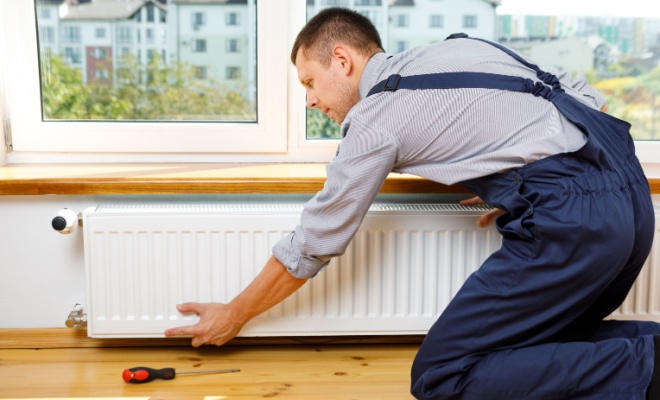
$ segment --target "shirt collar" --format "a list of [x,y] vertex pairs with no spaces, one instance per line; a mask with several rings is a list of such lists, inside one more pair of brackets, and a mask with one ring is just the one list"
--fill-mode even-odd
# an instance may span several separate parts
[[382,72],[385,67],[385,62],[390,56],[383,52],[380,52],[373,55],[368,62],[364,69],[361,77],[359,90],[361,99],[364,99],[373,86],[378,82],[378,78],[380,77]]

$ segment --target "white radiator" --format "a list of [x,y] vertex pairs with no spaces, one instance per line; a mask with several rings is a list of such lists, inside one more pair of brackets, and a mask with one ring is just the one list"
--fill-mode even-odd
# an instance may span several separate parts
[[644,320],[660,322],[660,204],[655,204],[655,224],[656,228],[653,247],[649,256],[638,278],[634,284],[624,303],[611,315],[611,319]]
[[[233,203],[166,203],[103,205],[83,212],[87,297],[88,335],[92,337],[161,337],[166,328],[197,323],[197,315],[181,315],[174,306],[185,301],[208,302],[228,302],[257,275],[270,255],[275,242],[292,230],[298,222],[303,203],[279,202],[237,202]],[[275,336],[425,334],[470,273],[476,269],[488,255],[500,247],[500,237],[494,228],[476,229],[475,220],[486,208],[464,207],[454,204],[407,204],[377,203],[372,206],[355,238],[344,255],[333,260],[328,267],[290,298],[246,325],[240,336]],[[615,318],[656,319],[660,318],[660,246],[656,245],[641,278]]]

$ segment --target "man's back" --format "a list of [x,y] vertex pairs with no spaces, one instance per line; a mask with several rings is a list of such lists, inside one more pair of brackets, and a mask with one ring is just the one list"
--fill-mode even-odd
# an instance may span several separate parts
[[[553,154],[578,150],[584,143],[582,132],[558,113],[552,104],[544,99],[524,93],[486,89],[399,90],[395,93],[380,94],[364,98],[373,85],[393,74],[405,76],[444,72],[476,72],[523,77],[538,81],[535,72],[527,68],[502,51],[482,42],[471,40],[449,40],[417,48],[391,57],[381,53],[375,55],[368,64],[361,79],[360,90],[363,100],[351,110],[345,121],[344,130],[349,132],[342,144],[341,151],[358,154],[367,146],[389,143],[397,149],[395,169],[449,184],[518,167]],[[595,108],[601,108],[604,100],[583,81],[566,75],[561,79],[567,92]]]

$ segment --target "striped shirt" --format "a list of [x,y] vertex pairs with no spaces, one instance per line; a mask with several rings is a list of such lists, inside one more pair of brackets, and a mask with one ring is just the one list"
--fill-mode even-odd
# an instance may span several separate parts
[[[312,278],[334,257],[343,254],[387,176],[392,171],[412,174],[445,184],[451,184],[516,168],[554,154],[575,151],[587,142],[581,131],[558,112],[548,100],[526,93],[489,89],[402,90],[365,97],[375,84],[393,74],[404,76],[443,72],[481,72],[523,77],[538,81],[536,73],[497,48],[479,41],[457,39],[423,46],[392,56],[380,53],[373,56],[364,69],[360,83],[361,101],[350,110],[341,127],[343,137],[336,157],[326,168],[327,178],[324,188],[305,205],[299,224],[294,231],[274,245],[273,254],[294,277]],[[572,77],[568,74],[558,74],[566,93],[595,108],[602,108],[605,100],[586,83],[584,76]]]

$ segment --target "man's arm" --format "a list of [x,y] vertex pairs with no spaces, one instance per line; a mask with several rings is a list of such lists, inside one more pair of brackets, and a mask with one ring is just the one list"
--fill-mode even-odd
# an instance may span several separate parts
[[203,344],[222,345],[236,336],[248,321],[279,303],[303,286],[307,279],[294,278],[277,259],[271,256],[260,273],[241,293],[228,304],[216,303],[187,303],[176,306],[181,313],[197,313],[200,317],[200,321],[196,325],[172,328],[165,331],[165,336],[169,337],[184,336],[192,336],[192,346],[197,347]]

